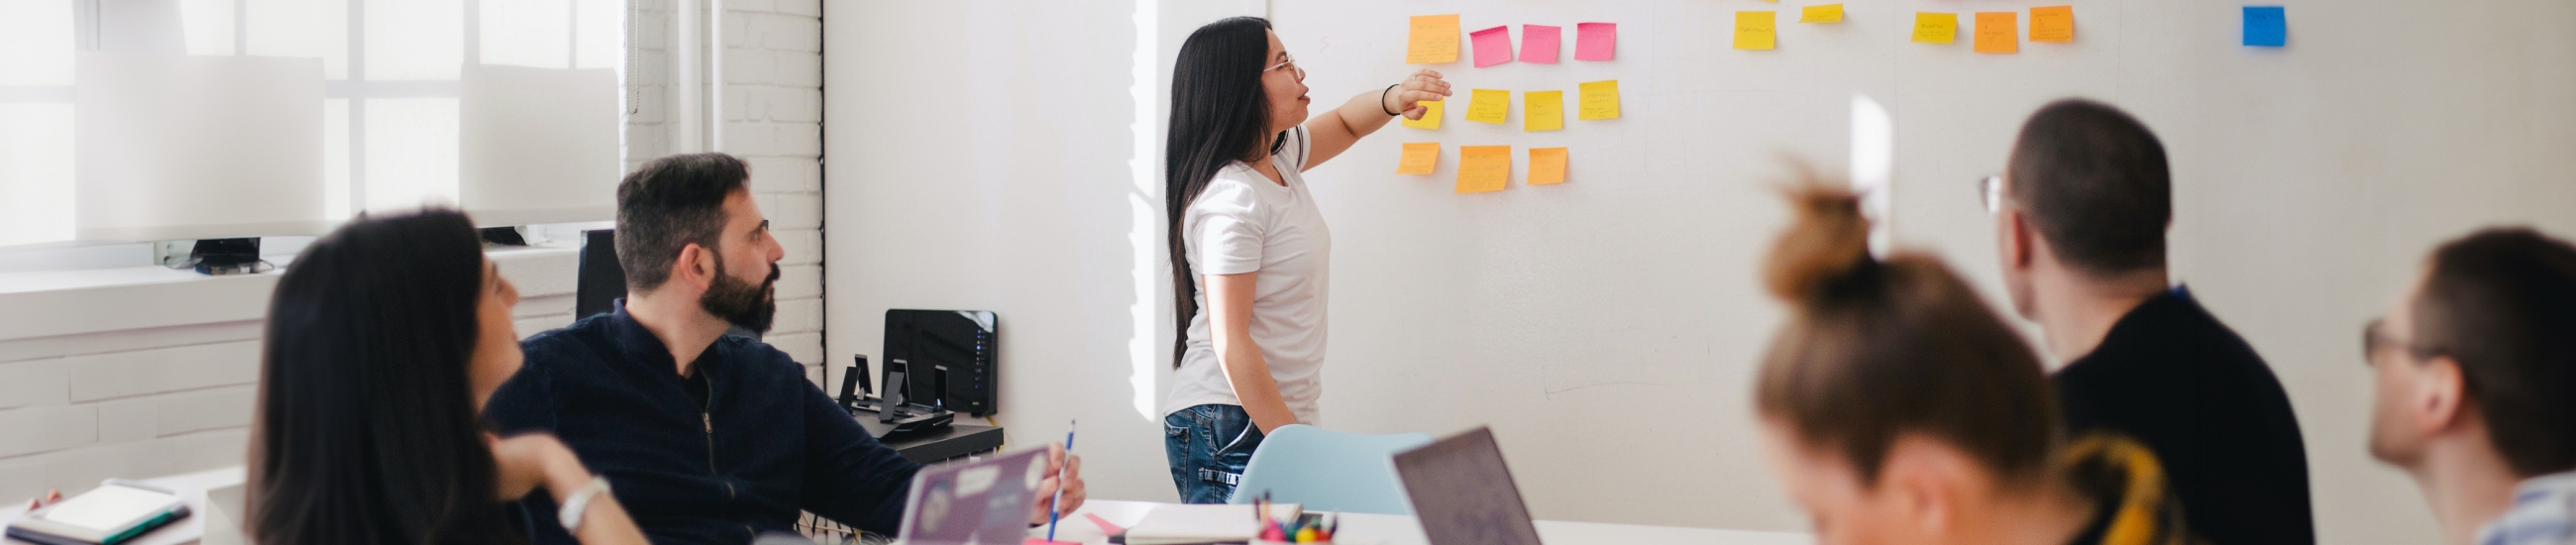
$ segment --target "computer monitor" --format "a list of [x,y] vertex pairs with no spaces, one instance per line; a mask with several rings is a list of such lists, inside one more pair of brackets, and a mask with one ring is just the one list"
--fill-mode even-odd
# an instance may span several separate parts
[[612,311],[614,301],[625,296],[627,290],[622,268],[617,257],[612,229],[583,231],[584,243],[579,255],[576,292],[576,319]]

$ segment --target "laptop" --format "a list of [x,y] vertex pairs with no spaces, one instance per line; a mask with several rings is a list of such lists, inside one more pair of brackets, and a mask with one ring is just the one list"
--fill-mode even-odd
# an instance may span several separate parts
[[1044,449],[1031,449],[981,460],[924,468],[915,475],[899,528],[900,543],[920,545],[1019,545],[1026,535],[1038,485],[1045,476]]
[[1394,464],[1430,545],[1540,545],[1540,541],[1531,518],[1489,428],[1480,427],[1393,455]]

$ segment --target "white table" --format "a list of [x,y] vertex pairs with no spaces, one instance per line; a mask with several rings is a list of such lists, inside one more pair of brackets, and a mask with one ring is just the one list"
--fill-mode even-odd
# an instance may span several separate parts
[[[1560,521],[1537,521],[1535,525],[1543,541],[1550,545],[1621,544],[1812,545],[1813,537],[1804,533],[1771,532],[1610,524]],[[1336,545],[1429,545],[1416,519],[1410,516],[1379,515],[1350,513],[1341,515],[1341,533],[1336,539]],[[1094,499],[1088,501],[1074,513],[1067,516],[1058,529],[1056,540],[1089,544],[1107,543],[1107,537],[1082,514],[1096,514],[1111,523],[1126,527],[1139,521],[1159,503]],[[1030,537],[1045,537],[1045,529],[1041,527],[1030,532]]]
[[[220,510],[209,508],[208,490],[229,489],[237,497],[239,486],[246,480],[244,467],[236,467],[140,480],[139,482],[175,491],[190,508],[192,516],[155,529],[126,543],[134,545],[198,545],[202,541],[239,542],[231,516]],[[14,520],[28,509],[24,499],[10,499],[5,507],[0,507],[0,522]],[[11,539],[0,539],[1,544],[24,545],[28,542]],[[66,491],[66,498],[74,494]]]

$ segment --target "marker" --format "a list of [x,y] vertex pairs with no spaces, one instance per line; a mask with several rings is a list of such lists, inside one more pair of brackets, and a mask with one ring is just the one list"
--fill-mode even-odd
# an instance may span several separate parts
[[1066,486],[1065,475],[1070,465],[1070,451],[1075,439],[1075,430],[1078,420],[1069,421],[1067,437],[1065,444],[1067,459],[1065,463],[1059,467],[1059,488],[1050,504],[1050,517],[1048,528],[1047,541],[1054,541],[1056,526],[1061,514],[1061,504]]

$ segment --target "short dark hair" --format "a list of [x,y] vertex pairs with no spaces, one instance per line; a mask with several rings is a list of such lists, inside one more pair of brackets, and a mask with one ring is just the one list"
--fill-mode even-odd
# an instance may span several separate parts
[[615,236],[616,249],[629,291],[655,290],[669,278],[673,263],[686,246],[693,243],[710,250],[716,249],[726,220],[722,204],[731,194],[747,189],[748,167],[741,159],[722,153],[700,153],[669,156],[653,160],[624,178],[617,187],[618,207]]
[[2085,99],[2064,99],[2049,104],[2032,115],[2021,128],[2008,168],[2010,194],[2030,214],[2037,229],[2060,259],[2088,273],[2116,273],[2163,267],[2166,262],[2166,231],[2172,220],[2170,174],[2163,146],[2143,124],[2113,106]]
[[2460,366],[2467,395],[2483,415],[2493,445],[2519,476],[2530,477],[2576,469],[2576,247],[2527,228],[2486,229],[2442,245],[2432,256],[2428,276],[2413,306],[2413,326],[2420,350],[2452,357]]

